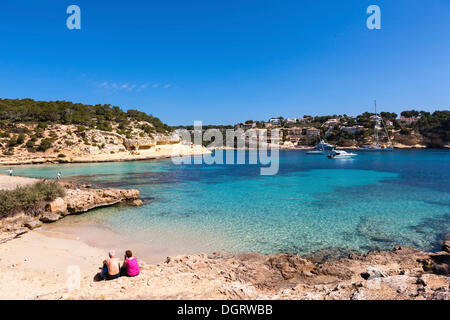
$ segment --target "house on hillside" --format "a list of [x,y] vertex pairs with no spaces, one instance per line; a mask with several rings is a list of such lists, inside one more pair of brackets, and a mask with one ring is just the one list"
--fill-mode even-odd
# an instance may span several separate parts
[[244,123],[246,124],[240,123],[235,125],[234,128],[236,130],[241,129],[246,130],[251,129],[256,127],[256,123],[254,122],[250,123]]
[[310,128],[306,128],[306,135],[309,137],[315,137],[320,136],[320,130],[316,128],[312,127]]
[[289,129],[288,130],[288,135],[295,136],[302,136],[303,130],[303,128],[297,127],[293,127]]
[[296,123],[297,121],[297,119],[295,118],[286,118],[286,123]]
[[401,120],[399,121],[407,124],[410,125],[415,122],[416,122],[421,118],[419,117],[407,117],[401,116],[399,120]]
[[343,127],[340,129],[346,132],[354,134],[363,130],[363,126],[357,125],[349,127]]
[[306,118],[298,118],[298,122],[301,123],[309,123],[310,121],[310,119]]
[[324,126],[329,127],[335,126],[336,125],[340,123],[340,119],[338,118],[334,118],[336,119],[331,119],[327,120],[324,124]]
[[269,120],[269,124],[270,123],[273,125],[279,125],[281,124],[281,120],[278,118],[272,118]]

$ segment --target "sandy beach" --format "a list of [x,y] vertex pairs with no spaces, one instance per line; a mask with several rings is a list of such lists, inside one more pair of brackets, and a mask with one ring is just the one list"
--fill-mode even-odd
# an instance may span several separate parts
[[123,277],[110,281],[93,281],[106,254],[104,250],[90,246],[77,239],[66,235],[34,231],[0,245],[1,299],[208,299],[296,299],[319,300],[350,299],[354,300],[387,299],[412,299],[416,300],[431,299],[450,299],[449,276],[424,271],[422,265],[432,261],[448,260],[448,253],[431,254],[400,246],[391,252],[374,252],[364,255],[355,255],[317,265],[298,256],[284,254],[267,256],[255,253],[227,256],[218,253],[210,254],[186,255],[168,258],[164,263],[149,265],[138,258],[142,273],[136,277]]
[[[69,266],[74,265],[78,266],[81,271],[82,282],[88,283],[98,269],[98,263],[102,257],[102,251],[74,239],[60,237],[56,238],[43,235],[38,232],[32,232],[0,246],[0,268],[2,275],[0,282],[2,289],[0,293],[0,299],[16,299],[61,298],[65,292],[65,284],[69,276],[66,272]],[[97,260],[97,265],[93,262]]]
[[36,179],[24,177],[11,176],[3,174],[0,174],[0,190],[11,190],[16,188],[20,186],[23,186],[31,184],[36,182],[40,180]]

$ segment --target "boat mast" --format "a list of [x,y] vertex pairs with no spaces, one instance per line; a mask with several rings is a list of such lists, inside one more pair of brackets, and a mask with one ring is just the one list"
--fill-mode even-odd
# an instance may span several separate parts
[[378,148],[379,144],[378,129],[378,118],[377,109],[376,100],[374,100],[375,108],[375,115],[376,117],[375,121],[376,137],[377,141],[376,145]]

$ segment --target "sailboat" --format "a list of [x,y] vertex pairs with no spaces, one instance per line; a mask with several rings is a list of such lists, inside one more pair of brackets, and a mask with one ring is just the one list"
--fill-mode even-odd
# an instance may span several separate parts
[[[374,101],[375,105],[375,115],[376,117],[375,122],[376,140],[376,144],[374,145],[364,145],[360,148],[357,148],[358,151],[367,151],[382,152],[393,151],[392,143],[383,120],[381,116],[378,116],[377,109],[376,100]],[[381,147],[379,144],[378,127],[379,129],[380,120],[383,127],[385,131],[387,137],[389,141],[390,147]]]

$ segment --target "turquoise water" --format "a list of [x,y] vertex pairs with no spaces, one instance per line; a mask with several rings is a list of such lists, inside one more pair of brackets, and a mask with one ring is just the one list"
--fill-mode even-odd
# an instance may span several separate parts
[[175,165],[170,161],[157,162],[153,161],[25,166],[15,168],[15,174],[33,177],[54,177],[57,171],[61,171],[63,176],[90,182],[95,186],[137,188],[146,204],[140,208],[118,207],[99,209],[76,217],[77,221],[95,221],[144,243],[163,246],[168,244],[197,251],[210,251],[275,253],[284,252],[306,254],[325,248],[336,247],[352,250],[389,249],[396,245],[406,245],[425,250],[436,250],[443,233],[450,231],[450,152],[445,150],[397,150],[391,153],[361,153],[353,160],[331,160],[321,156],[308,156],[302,151],[280,151],[280,170],[276,176],[261,176],[257,165]]

